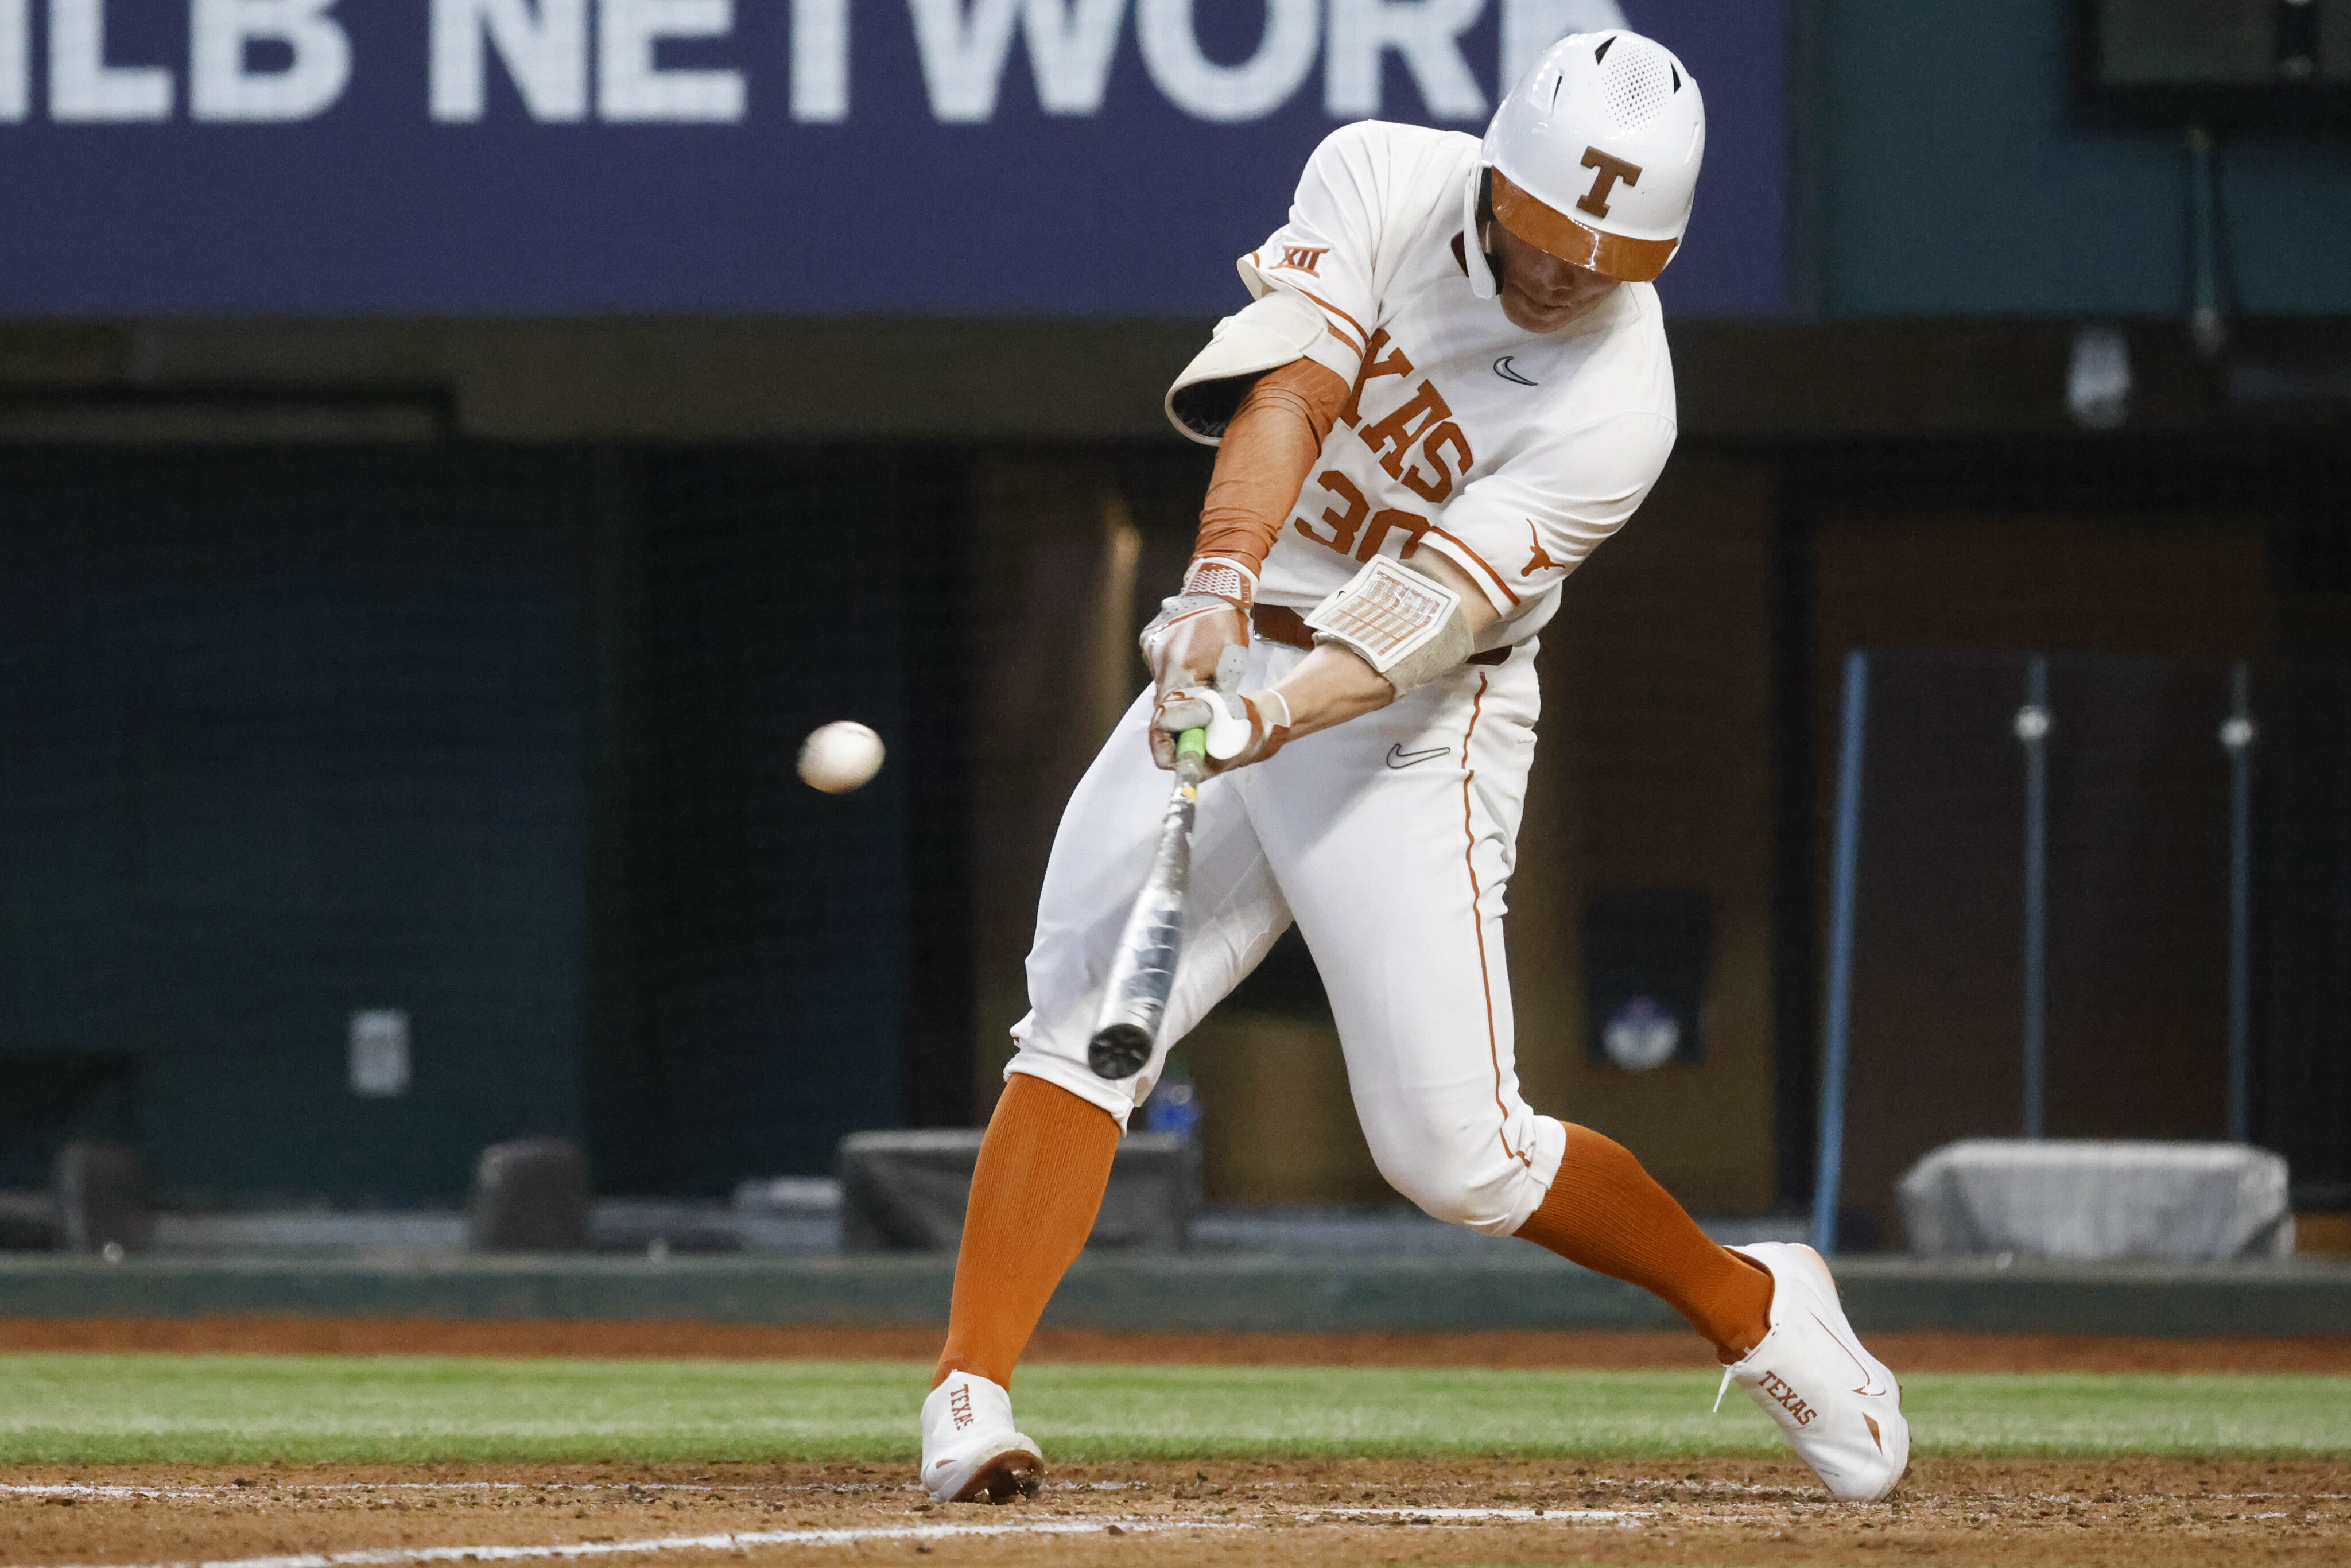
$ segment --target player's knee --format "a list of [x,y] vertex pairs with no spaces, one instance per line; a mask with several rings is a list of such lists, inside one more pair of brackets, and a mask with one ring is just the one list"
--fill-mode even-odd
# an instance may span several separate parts
[[1434,1218],[1492,1234],[1509,1234],[1523,1210],[1517,1184],[1528,1178],[1520,1162],[1508,1158],[1497,1145],[1490,1126],[1476,1132],[1424,1126],[1371,1138],[1372,1151],[1383,1176],[1403,1196]]
[[1452,1224],[1474,1228],[1479,1216],[1476,1192],[1463,1181],[1447,1179],[1448,1173],[1424,1171],[1389,1173],[1387,1180],[1405,1197],[1430,1217]]

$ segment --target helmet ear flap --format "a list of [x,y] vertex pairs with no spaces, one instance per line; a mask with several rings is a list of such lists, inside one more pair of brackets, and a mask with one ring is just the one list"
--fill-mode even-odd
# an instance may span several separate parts
[[1492,168],[1481,160],[1473,171],[1465,191],[1463,262],[1475,298],[1490,300],[1499,295],[1501,268],[1499,256],[1487,248],[1487,239],[1495,220],[1492,201]]

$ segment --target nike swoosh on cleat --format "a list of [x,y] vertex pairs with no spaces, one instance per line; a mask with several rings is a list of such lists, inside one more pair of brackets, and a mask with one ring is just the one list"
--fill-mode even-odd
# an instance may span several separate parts
[[1876,1381],[1875,1375],[1866,1364],[1817,1313],[1812,1313],[1834,1343],[1855,1362],[1856,1366],[1863,1374],[1863,1382],[1851,1391],[1864,1396],[1882,1396],[1889,1392],[1886,1388],[1871,1386]]
[[1386,766],[1393,769],[1401,769],[1437,758],[1448,755],[1453,748],[1447,747],[1406,754],[1398,743],[1392,746],[1386,758]]

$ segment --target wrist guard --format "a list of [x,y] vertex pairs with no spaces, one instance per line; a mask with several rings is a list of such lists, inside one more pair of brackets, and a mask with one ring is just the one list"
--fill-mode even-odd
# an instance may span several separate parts
[[1206,556],[1195,559],[1189,566],[1178,595],[1212,594],[1228,600],[1246,611],[1252,606],[1259,581],[1258,574],[1246,564],[1228,557]]
[[1157,645],[1168,630],[1177,622],[1205,612],[1237,609],[1246,617],[1252,606],[1258,580],[1256,574],[1242,563],[1220,557],[1203,557],[1191,563],[1178,593],[1163,601],[1158,615],[1143,629],[1138,640],[1145,660],[1155,664]]
[[1360,656],[1392,685],[1399,697],[1464,662],[1475,649],[1459,594],[1447,586],[1389,558],[1376,556],[1360,573],[1305,616],[1306,624],[1315,632],[1317,643],[1337,642]]

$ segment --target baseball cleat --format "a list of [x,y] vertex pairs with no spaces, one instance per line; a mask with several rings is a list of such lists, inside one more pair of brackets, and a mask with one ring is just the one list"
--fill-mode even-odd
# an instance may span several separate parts
[[1768,1334],[1744,1359],[1725,1368],[1723,1389],[1735,1380],[1779,1426],[1790,1445],[1837,1499],[1849,1501],[1876,1500],[1890,1493],[1906,1470],[1910,1437],[1895,1376],[1862,1346],[1841,1307],[1833,1277],[1817,1251],[1800,1244],[1764,1243],[1731,1249],[1768,1269],[1775,1283]]
[[990,1380],[957,1370],[930,1392],[922,1409],[923,1438],[920,1479],[930,1496],[938,1502],[986,1500],[1000,1504],[1037,1491],[1045,1469],[1038,1445],[1014,1427],[1008,1392]]

